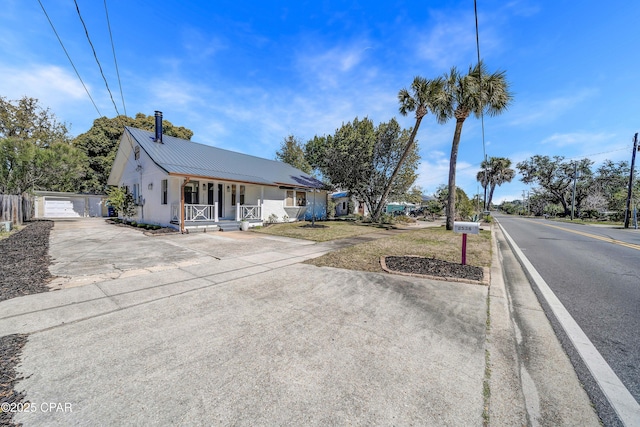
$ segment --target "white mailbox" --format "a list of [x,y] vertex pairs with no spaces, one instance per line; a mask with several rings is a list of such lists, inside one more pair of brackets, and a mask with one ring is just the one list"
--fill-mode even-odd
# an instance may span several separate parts
[[475,222],[454,222],[453,231],[457,233],[472,234],[479,234],[479,223]]

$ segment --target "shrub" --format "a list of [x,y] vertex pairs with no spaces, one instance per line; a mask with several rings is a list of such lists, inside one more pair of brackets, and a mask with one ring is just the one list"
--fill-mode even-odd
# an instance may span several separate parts
[[332,219],[335,217],[336,209],[336,204],[331,197],[328,199],[327,208],[327,217],[328,219]]
[[415,219],[409,216],[405,215],[399,215],[394,218],[394,219],[396,222],[403,223],[415,223],[416,221]]

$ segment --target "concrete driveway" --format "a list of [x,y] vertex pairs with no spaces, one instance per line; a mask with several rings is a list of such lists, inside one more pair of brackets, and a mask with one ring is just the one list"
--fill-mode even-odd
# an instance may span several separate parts
[[0,328],[4,333],[30,333],[19,370],[25,378],[15,387],[24,391],[34,410],[16,414],[15,421],[29,425],[348,425],[482,425],[486,305],[487,287],[311,266],[300,262],[329,251],[336,245],[262,236],[250,233],[147,236],[138,231],[106,224],[101,219],[56,223],[51,235],[52,274],[59,276],[54,285],[61,290],[0,302]]

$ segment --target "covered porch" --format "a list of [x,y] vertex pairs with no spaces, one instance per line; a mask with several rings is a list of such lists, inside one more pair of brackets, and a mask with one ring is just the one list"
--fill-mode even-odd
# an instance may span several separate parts
[[240,221],[245,220],[249,222],[250,226],[263,225],[264,206],[264,186],[203,179],[190,179],[180,185],[181,200],[171,203],[171,223],[180,226],[182,219],[185,229],[224,230],[240,230]]

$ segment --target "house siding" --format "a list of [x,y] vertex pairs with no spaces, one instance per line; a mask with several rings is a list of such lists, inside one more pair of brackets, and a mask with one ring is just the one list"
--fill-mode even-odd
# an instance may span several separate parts
[[[127,185],[131,192],[135,184],[139,184],[139,194],[143,204],[136,209],[137,214],[131,218],[137,221],[152,224],[166,225],[170,222],[171,208],[171,204],[176,198],[179,203],[179,184],[177,180],[169,180],[168,185],[168,198],[166,206],[161,204],[161,181],[168,178],[166,172],[157,166],[149,157],[144,150],[140,150],[140,158],[136,160],[131,156],[124,169],[121,181],[118,185]],[[141,166],[141,171],[136,171],[138,165]]]

